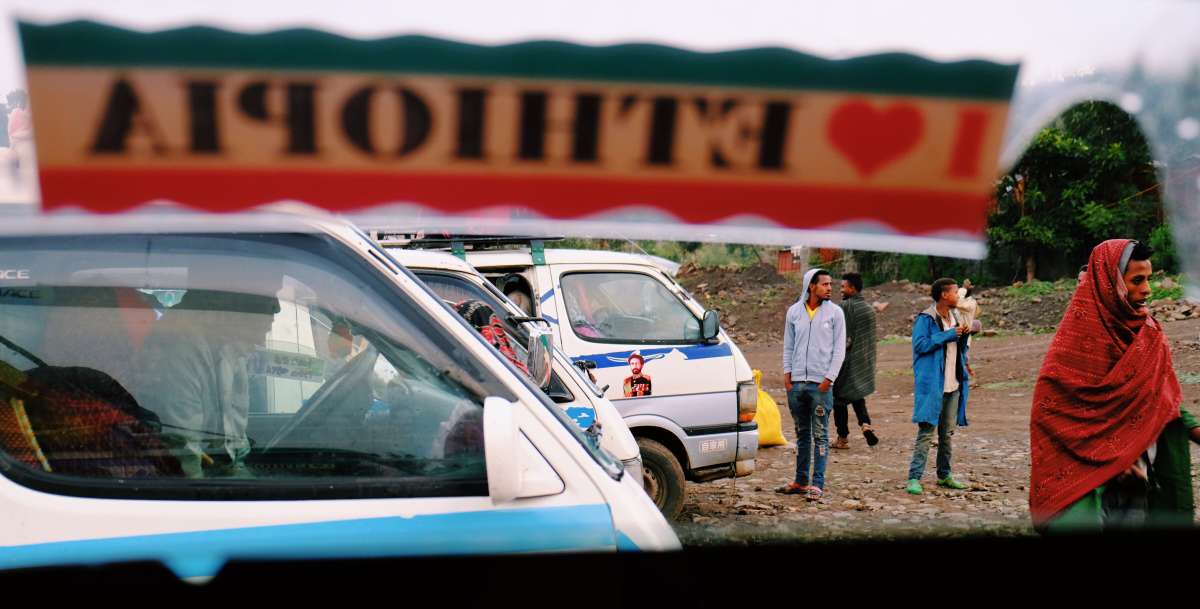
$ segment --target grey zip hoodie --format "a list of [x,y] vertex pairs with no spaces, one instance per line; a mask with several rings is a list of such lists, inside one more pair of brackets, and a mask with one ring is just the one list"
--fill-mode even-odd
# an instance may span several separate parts
[[794,382],[810,382],[819,383],[826,379],[835,381],[844,361],[846,348],[846,325],[842,309],[830,301],[821,301],[811,321],[805,307],[809,292],[808,287],[814,275],[821,269],[815,267],[806,273],[803,280],[803,290],[799,300],[788,309],[785,324],[783,358],[784,372],[790,374]]

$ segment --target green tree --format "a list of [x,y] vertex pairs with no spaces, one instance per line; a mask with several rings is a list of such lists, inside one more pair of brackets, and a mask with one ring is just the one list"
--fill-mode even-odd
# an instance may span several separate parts
[[997,182],[996,205],[989,217],[988,240],[995,255],[1015,254],[1020,260],[1028,282],[1038,277],[1039,263],[1056,260],[1060,269],[1085,258],[1096,242],[1113,237],[1148,238],[1162,223],[1162,202],[1148,145],[1135,120],[1119,108],[1106,102],[1087,102],[1073,107],[1037,134],[1014,169]]

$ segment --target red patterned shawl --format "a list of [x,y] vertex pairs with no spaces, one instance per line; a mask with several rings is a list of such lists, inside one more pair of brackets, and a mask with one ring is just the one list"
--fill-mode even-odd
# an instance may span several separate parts
[[1174,371],[1169,346],[1161,328],[1144,307],[1136,310],[1127,302],[1127,293],[1118,263],[1128,240],[1108,240],[1095,247],[1090,256],[1087,274],[1077,289],[1050,346],[1035,386],[1031,419],[1031,470],[1030,509],[1034,524],[1044,523],[1092,490],[1129,468],[1159,435],[1168,422],[1179,416],[1182,392]]

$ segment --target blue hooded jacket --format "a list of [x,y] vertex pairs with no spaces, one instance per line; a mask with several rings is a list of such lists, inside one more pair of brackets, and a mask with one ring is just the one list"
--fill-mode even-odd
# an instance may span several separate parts
[[[969,377],[966,367],[968,359],[968,333],[959,338],[953,328],[943,330],[935,306],[931,306],[915,318],[912,334],[912,342],[914,385],[914,408],[912,422],[938,425],[944,391],[946,358],[945,345],[957,340],[957,377],[960,383],[960,391],[957,415],[957,426],[967,426],[966,409],[969,390]],[[955,310],[950,310],[957,323],[962,324]]]

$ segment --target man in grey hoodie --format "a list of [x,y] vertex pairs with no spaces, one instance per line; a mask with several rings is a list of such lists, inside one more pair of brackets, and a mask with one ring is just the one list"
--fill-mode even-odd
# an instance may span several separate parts
[[828,416],[833,407],[832,387],[842,366],[846,348],[846,325],[842,309],[829,301],[832,293],[832,279],[827,271],[815,267],[806,273],[801,298],[787,310],[785,325],[783,358],[784,382],[787,392],[789,409],[795,422],[797,437],[797,461],[795,481],[776,490],[785,494],[805,494],[808,500],[819,500],[823,493],[825,468],[828,450]]

